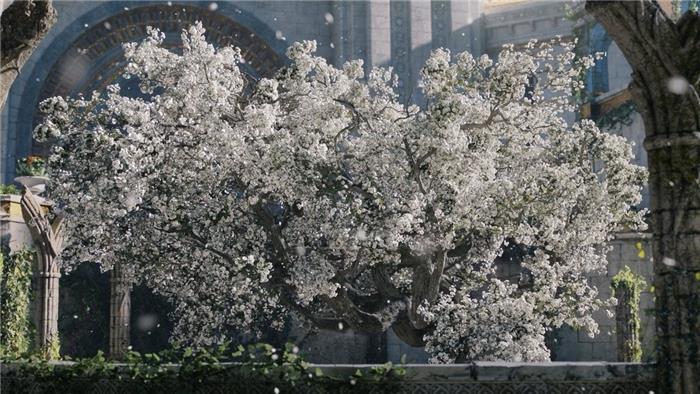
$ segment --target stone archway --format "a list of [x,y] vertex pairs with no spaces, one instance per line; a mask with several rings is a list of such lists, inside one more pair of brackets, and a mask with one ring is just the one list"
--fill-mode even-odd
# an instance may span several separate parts
[[[195,4],[179,5],[169,5],[165,3],[143,4],[134,8],[126,7],[118,12],[95,22],[69,43],[52,64],[38,92],[36,103],[53,96],[75,96],[103,90],[107,85],[124,82],[122,76],[126,64],[121,43],[140,41],[147,36],[147,27],[156,27],[165,34],[164,46],[176,51],[181,45],[181,32],[196,22],[201,22],[207,31],[207,40],[218,47],[235,46],[240,47],[245,60],[244,71],[253,77],[272,76],[284,63],[283,58],[263,39],[253,31],[223,14]],[[110,273],[109,338],[109,353],[112,358],[120,359],[128,350],[130,342],[131,283],[127,280],[124,272],[117,266]],[[35,105],[31,110],[29,120],[33,128],[43,120]],[[47,146],[33,142],[31,148],[32,153],[41,155],[48,152]]]
[[[109,17],[89,28],[69,46],[52,66],[39,94],[39,101],[54,96],[70,96],[102,89],[118,80],[125,65],[121,43],[139,41],[146,37],[146,30],[148,26],[157,28],[166,34],[165,45],[174,49],[181,45],[180,35],[182,30],[200,20],[207,30],[207,39],[217,47],[234,46],[240,47],[246,62],[246,71],[255,76],[270,76],[283,65],[283,60],[268,43],[246,27],[219,13],[194,5],[184,5],[170,6],[164,3],[159,3],[128,9]],[[36,125],[42,117],[36,111],[32,123]]]
[[[276,38],[276,32],[252,10],[233,2],[222,2],[212,10],[209,3],[187,0],[175,0],[167,3],[160,0],[116,0],[107,2],[76,2],[59,10],[59,21],[37,48],[13,84],[0,117],[0,182],[9,183],[15,178],[15,159],[42,151],[32,140],[32,130],[40,120],[37,108],[40,101],[54,95],[69,95],[101,88],[118,74],[122,41],[137,41],[145,35],[145,26],[152,25],[160,28],[168,33],[168,40],[178,42],[181,29],[200,19],[209,32],[208,37],[216,46],[233,44],[242,48],[246,55],[248,71],[264,77],[286,62],[284,56],[287,43]],[[81,71],[68,78],[67,71]]]

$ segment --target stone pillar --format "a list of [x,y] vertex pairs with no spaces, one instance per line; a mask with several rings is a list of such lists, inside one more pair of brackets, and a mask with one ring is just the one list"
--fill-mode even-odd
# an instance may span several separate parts
[[606,30],[615,41],[632,68],[631,93],[644,120],[646,137],[644,145],[648,153],[650,194],[652,218],[657,340],[657,386],[664,393],[700,394],[700,277],[700,95],[700,58],[697,54],[697,48],[700,44],[700,14],[696,11],[688,11],[676,22],[659,8],[659,2],[645,0],[631,2],[613,1],[586,1],[586,8]]
[[616,291],[616,297],[618,301],[616,308],[617,357],[618,361],[623,362],[640,362],[639,358],[636,357],[635,350],[639,348],[639,324],[638,317],[633,315],[630,305],[631,299],[631,290],[626,287],[622,287]]
[[38,252],[38,260],[40,269],[39,274],[39,325],[38,330],[40,349],[43,355],[49,359],[55,359],[59,357],[58,317],[59,297],[59,285],[60,271],[52,255],[46,251],[41,249]]
[[422,90],[419,85],[420,71],[424,65],[433,48],[431,44],[432,38],[432,27],[431,2],[419,0],[413,0],[409,2],[409,21],[410,31],[409,35],[410,49],[409,62],[410,60],[410,83],[413,100],[417,103],[424,104],[425,100]]
[[398,90],[400,95],[400,99],[404,101],[411,97],[412,93],[411,86],[410,61],[411,44],[410,41],[410,3],[407,1],[392,1],[390,4],[390,58],[394,73],[399,77],[399,85]]
[[373,1],[367,3],[368,33],[368,43],[367,66],[371,68],[373,67],[386,66],[390,64],[391,58],[390,5],[388,1]]
[[475,58],[482,54],[482,48],[481,35],[483,28],[481,14],[481,2],[477,1],[463,1],[453,0],[449,2],[450,10],[450,18],[449,47],[456,53],[469,51]]
[[641,277],[636,275],[626,265],[619,273],[612,278],[611,287],[617,300],[616,313],[617,355],[617,360],[621,362],[641,362],[642,352],[640,338],[640,314],[639,310],[640,296],[641,291],[646,285],[645,281]]
[[700,141],[695,136],[685,139],[681,136],[647,138],[645,143],[649,156],[651,206],[654,236],[653,248],[655,288],[658,381],[661,387],[669,387],[669,393],[700,394],[700,307],[700,173],[700,147],[695,143],[685,144],[690,141]]
[[110,319],[109,342],[109,354],[112,359],[122,359],[129,350],[130,338],[130,283],[127,279],[121,266],[117,264],[110,273]]
[[[62,245],[61,228],[61,218],[57,217],[50,221],[47,216],[48,206],[42,198],[34,195],[29,187],[25,185],[20,204],[25,221],[31,232],[37,252],[39,272],[39,278],[38,325],[37,329],[39,351],[48,359],[59,358],[58,316],[59,286],[60,271],[56,259]],[[39,178],[37,177],[25,177],[29,178]]]

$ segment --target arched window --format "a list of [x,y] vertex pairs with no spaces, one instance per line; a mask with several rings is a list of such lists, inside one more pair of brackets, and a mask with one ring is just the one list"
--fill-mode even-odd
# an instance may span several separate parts
[[[608,76],[608,57],[606,56],[596,62],[595,66],[589,71],[588,78],[588,88],[590,93],[595,96],[609,91]],[[589,53],[592,55],[599,52],[607,52],[612,41],[602,26],[602,25],[596,23],[590,30],[589,43]]]

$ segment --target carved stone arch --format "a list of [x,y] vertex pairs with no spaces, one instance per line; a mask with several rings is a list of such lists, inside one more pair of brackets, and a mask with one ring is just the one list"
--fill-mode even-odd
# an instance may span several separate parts
[[[107,84],[109,76],[118,75],[114,67],[114,56],[121,54],[120,42],[131,36],[139,40],[138,32],[151,22],[170,32],[170,36],[179,38],[179,31],[199,19],[210,32],[209,37],[214,45],[233,43],[245,50],[253,66],[247,70],[265,76],[287,62],[284,56],[288,43],[276,38],[276,32],[264,22],[251,10],[234,2],[218,2],[216,10],[209,10],[209,2],[177,0],[168,3],[158,0],[145,0],[137,2],[129,0],[116,0],[107,2],[78,2],[66,13],[61,14],[57,23],[35,51],[9,92],[0,125],[0,182],[10,182],[15,176],[15,159],[34,153],[42,152],[32,140],[33,127],[41,120],[37,111],[40,101],[53,95],[69,95],[100,87],[100,83]],[[87,61],[66,64],[85,71],[72,81],[59,79],[56,74],[59,66],[71,53],[76,54],[79,48]],[[91,76],[102,77],[101,81],[91,81]],[[112,33],[100,39],[99,35],[106,31]],[[131,30],[123,30],[131,24],[137,25]],[[103,66],[107,71],[99,73]]]
[[[9,130],[10,134],[23,139],[32,153],[43,154],[48,148],[31,142],[31,130],[41,121],[42,116],[37,109],[39,101],[54,96],[75,96],[101,90],[110,84],[117,83],[134,84],[123,79],[123,71],[126,64],[122,47],[123,42],[138,42],[145,38],[149,26],[157,28],[166,34],[164,45],[174,51],[181,47],[181,32],[196,22],[201,22],[205,28],[207,40],[216,47],[233,46],[241,48],[245,63],[241,66],[245,72],[254,77],[272,76],[284,63],[279,43],[262,38],[270,33],[263,29],[263,34],[238,21],[247,17],[230,3],[223,3],[218,11],[209,9],[206,3],[186,2],[172,5],[162,2],[144,2],[136,6],[132,3],[125,7],[109,8],[110,12],[103,13],[99,8],[91,10],[92,15],[79,18],[72,22],[73,28],[80,27],[78,34],[73,34],[67,42],[60,42],[67,32],[63,31],[52,39],[61,47],[44,53],[37,65],[46,64],[45,70],[34,69],[30,80],[42,81],[36,86],[26,85],[20,92],[22,102],[28,102],[23,108],[23,125]],[[109,355],[114,358],[122,358],[128,350],[130,341],[131,284],[123,267],[116,266],[110,273],[110,286]],[[44,342],[49,342],[56,325],[57,303],[50,311],[49,331]],[[57,292],[58,280],[51,288]],[[14,151],[20,156],[29,152],[20,152]],[[38,71],[42,76],[33,78]]]
[[[241,48],[246,63],[242,66],[250,75],[269,77],[284,64],[282,58],[269,44],[250,29],[222,14],[196,5],[177,5],[171,6],[161,3],[140,6],[122,11],[103,20],[88,29],[70,45],[53,65],[42,86],[38,101],[55,96],[70,96],[102,89],[106,86],[116,82],[121,76],[126,63],[123,55],[122,42],[138,42],[146,37],[147,27],[155,27],[167,35],[163,45],[175,50],[181,46],[181,34],[184,29],[198,21],[204,25],[208,41],[218,47],[233,46]],[[37,125],[41,118],[40,114],[35,111],[33,125]]]
[[618,45],[613,41],[608,48],[607,53],[608,77],[608,85],[609,91],[614,92],[627,88],[631,79],[632,69],[626,60]]
[[[605,93],[609,91],[608,69],[608,57],[604,56],[602,59],[598,60],[590,72],[590,79],[588,84],[591,88],[594,96],[600,94]],[[613,40],[608,35],[602,25],[596,23],[590,30],[589,44],[591,55],[599,52],[607,54],[609,48]]]

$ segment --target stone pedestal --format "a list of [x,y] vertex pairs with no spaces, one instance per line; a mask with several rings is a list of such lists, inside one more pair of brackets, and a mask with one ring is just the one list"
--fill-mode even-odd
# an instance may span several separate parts
[[4,194],[0,196],[0,237],[1,245],[5,252],[9,253],[33,247],[33,240],[32,235],[25,223],[20,204],[21,195],[12,194]]

